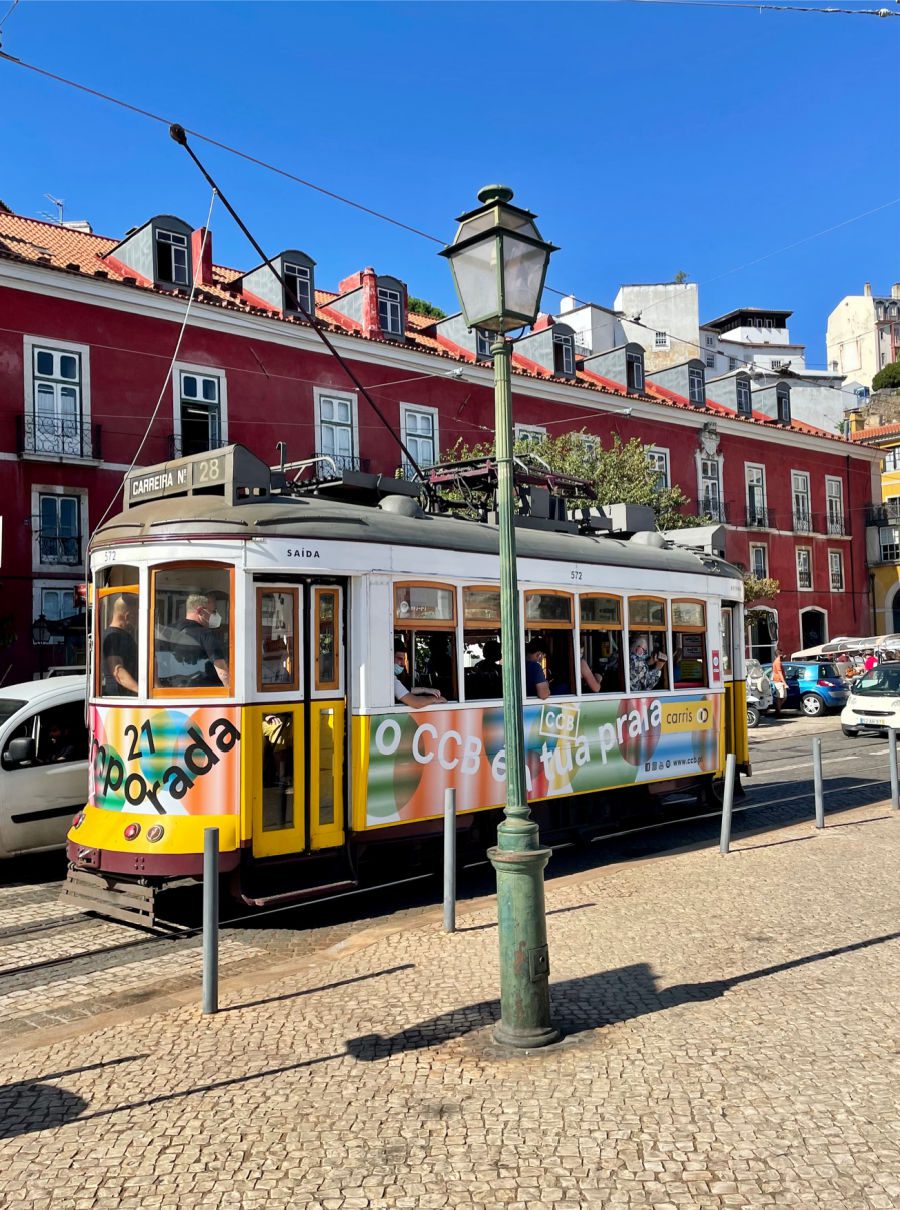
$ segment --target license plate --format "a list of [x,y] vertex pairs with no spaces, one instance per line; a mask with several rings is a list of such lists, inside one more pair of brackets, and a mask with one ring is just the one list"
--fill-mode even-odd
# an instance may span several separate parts
[[859,715],[858,720],[859,724],[880,727],[886,727],[889,725],[887,720],[883,718],[879,718],[868,716]]

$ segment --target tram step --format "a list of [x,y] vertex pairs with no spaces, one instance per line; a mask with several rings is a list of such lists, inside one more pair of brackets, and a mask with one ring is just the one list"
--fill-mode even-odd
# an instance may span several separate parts
[[354,880],[343,880],[316,886],[300,888],[284,892],[266,895],[255,895],[245,890],[241,890],[240,897],[246,905],[260,908],[277,906],[312,898],[319,898],[327,895],[340,893],[356,888],[359,884]]
[[66,880],[61,888],[60,902],[128,923],[153,929],[157,924],[155,913],[155,888],[70,868]]

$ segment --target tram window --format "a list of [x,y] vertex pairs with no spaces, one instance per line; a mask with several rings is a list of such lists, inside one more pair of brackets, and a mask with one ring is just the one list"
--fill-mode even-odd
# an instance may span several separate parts
[[536,639],[541,639],[545,655],[545,670],[552,695],[575,693],[574,662],[573,602],[570,594],[542,590],[525,592],[525,634],[526,642]]
[[707,673],[706,640],[706,616],[704,603],[697,601],[673,601],[671,606],[673,637],[673,662],[672,675],[674,688],[704,687],[708,684]]
[[450,586],[406,582],[396,584],[394,592],[394,629],[395,647],[399,639],[405,651],[407,667],[399,678],[411,690],[422,688],[436,689],[447,701],[458,701],[456,666],[456,591]]
[[233,635],[231,570],[223,567],[200,564],[159,569],[153,572],[153,618],[152,622],[153,690],[157,692],[178,691],[204,695],[231,692],[233,677],[232,639]]
[[294,826],[294,758],[292,714],[288,712],[266,714],[261,718],[262,738],[262,787],[263,791],[262,816],[263,831],[280,830]]
[[338,690],[340,685],[340,674],[339,661],[340,657],[339,622],[340,601],[339,590],[335,588],[315,588],[315,690]]
[[270,589],[257,588],[257,658],[258,662],[257,687],[261,692],[296,691],[299,683],[296,645],[297,627],[298,594],[296,589]]
[[466,700],[482,700],[502,697],[502,678],[500,638],[500,594],[497,588],[467,588],[463,589],[464,647],[464,674],[465,694]]
[[724,676],[730,677],[732,670],[732,609],[723,605],[721,612],[722,637],[721,648],[722,669]]
[[[625,692],[624,662],[622,656],[622,621],[621,602],[619,598],[592,594],[581,596],[579,602],[582,651],[582,656],[599,686],[599,692]],[[582,693],[594,692],[582,674]]]
[[99,573],[97,584],[97,649],[95,686],[99,697],[134,697],[138,691],[139,660],[138,631],[139,613],[138,568],[126,565],[116,565]]
[[629,599],[629,688],[632,693],[670,688],[668,639],[665,602],[657,598],[646,598],[634,597]]

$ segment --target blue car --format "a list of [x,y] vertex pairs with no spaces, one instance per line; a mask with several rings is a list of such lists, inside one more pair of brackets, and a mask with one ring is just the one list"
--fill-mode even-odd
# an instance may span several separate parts
[[[783,667],[788,689],[787,697],[783,704],[783,709],[796,709],[808,716],[815,717],[830,709],[841,709],[847,703],[848,693],[845,681],[833,663],[820,661],[791,661],[783,660]],[[763,666],[771,678],[771,664]]]

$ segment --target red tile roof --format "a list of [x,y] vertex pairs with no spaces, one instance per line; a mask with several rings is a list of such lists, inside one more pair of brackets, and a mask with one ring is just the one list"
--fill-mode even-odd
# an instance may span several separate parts
[[[186,298],[189,292],[183,288],[164,289],[153,284],[139,282],[124,268],[104,259],[121,241],[10,213],[0,212],[0,258],[35,264],[61,271],[130,285],[133,289]],[[705,409],[698,408],[687,399],[648,380],[644,393],[628,392],[624,386],[589,371],[579,370],[575,379],[559,378],[537,366],[534,371],[516,364],[516,377],[555,381],[593,393],[599,391],[631,400],[688,410],[700,416],[717,416],[783,431],[785,427],[758,412],[747,418],[709,399]],[[278,322],[308,326],[305,321],[262,306],[252,305],[230,286],[247,271],[213,264],[213,283],[195,288],[194,297],[197,302],[247,313],[266,315]],[[430,330],[436,320],[410,312],[407,317],[406,344],[454,362],[465,360],[440,344]],[[843,443],[847,439],[793,419],[791,430]],[[341,332],[396,347],[396,342],[349,333],[334,322],[318,317],[323,327],[332,332]],[[329,304],[339,296],[336,292],[316,289],[316,309]],[[858,444],[867,438],[854,434],[853,441]],[[865,431],[871,437],[877,430]]]
[[900,438],[900,422],[895,422],[875,427],[866,428],[855,433],[850,434],[850,441],[864,444],[882,437],[895,436]]

